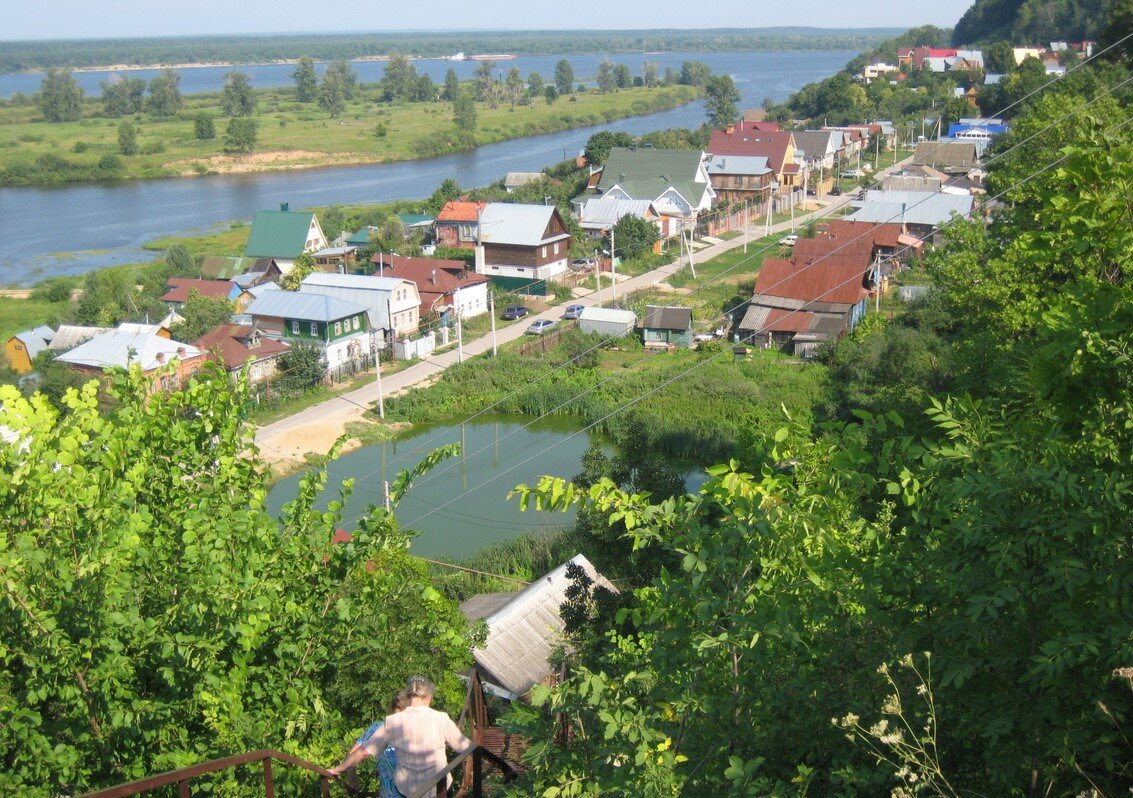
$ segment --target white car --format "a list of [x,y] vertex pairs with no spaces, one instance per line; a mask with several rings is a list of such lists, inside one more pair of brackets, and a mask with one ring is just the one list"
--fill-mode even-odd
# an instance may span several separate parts
[[797,234],[790,234],[782,238],[779,242],[781,246],[792,247],[795,245],[799,237]]

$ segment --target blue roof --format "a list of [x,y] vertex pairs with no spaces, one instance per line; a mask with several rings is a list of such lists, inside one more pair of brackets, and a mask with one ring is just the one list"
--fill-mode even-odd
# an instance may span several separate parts
[[308,321],[330,322],[365,312],[366,308],[356,304],[332,297],[315,294],[279,290],[264,292],[246,309],[246,313],[253,316],[265,316]]

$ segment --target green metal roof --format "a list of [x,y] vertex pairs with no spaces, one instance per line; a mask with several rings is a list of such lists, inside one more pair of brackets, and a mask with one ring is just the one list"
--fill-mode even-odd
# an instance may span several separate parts
[[696,179],[701,162],[702,151],[698,150],[689,150],[646,148],[635,149],[616,147],[611,150],[597,187],[603,192],[615,184],[623,184],[627,181],[639,181],[661,179],[673,183],[687,183]]
[[375,227],[367,227],[354,233],[346,238],[346,244],[352,246],[363,247],[369,244],[371,232],[379,229]]
[[267,257],[294,259],[304,251],[314,214],[309,212],[275,211],[258,211],[255,216],[252,229],[244,255],[252,258]]
[[431,222],[434,220],[434,216],[427,214],[419,214],[404,213],[398,214],[398,218],[404,225],[409,226]]
[[201,276],[210,279],[228,280],[236,276],[250,271],[255,263],[255,258],[237,257],[205,257],[201,265]]

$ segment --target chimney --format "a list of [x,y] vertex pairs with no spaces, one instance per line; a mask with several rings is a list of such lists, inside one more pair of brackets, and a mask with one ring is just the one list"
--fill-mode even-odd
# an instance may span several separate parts
[[436,269],[432,269],[430,278],[429,279],[430,283],[434,285],[436,284]]
[[735,124],[729,124],[726,129],[726,135],[733,135],[735,132]]
[[178,358],[183,358],[186,353],[185,347],[181,346],[176,349]]
[[165,361],[165,355],[161,352],[157,352],[155,358],[158,363],[162,365]]
[[283,212],[289,212],[289,203],[287,202],[281,202],[280,205],[280,210]]

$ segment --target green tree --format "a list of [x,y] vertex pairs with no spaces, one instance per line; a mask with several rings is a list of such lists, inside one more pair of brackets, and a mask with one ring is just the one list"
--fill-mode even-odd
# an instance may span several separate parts
[[315,345],[296,342],[291,346],[290,350],[282,354],[277,363],[277,374],[276,385],[284,393],[294,393],[307,390],[320,384],[325,380],[327,372],[322,351]]
[[317,98],[317,75],[313,59],[307,56],[303,56],[299,60],[295,69],[291,74],[296,86],[296,101],[305,103],[314,102]]
[[694,86],[705,86],[711,76],[711,71],[709,67],[702,62],[694,61],[684,61],[682,64],[679,79],[679,84]]
[[1133,65],[1133,41],[1127,38],[1128,31],[1133,29],[1133,0],[1115,0],[1111,5],[1107,21],[1104,27],[1098,35],[1097,46],[1098,51],[1106,51],[1102,58],[1109,60],[1122,62],[1128,67]]
[[163,258],[171,273],[175,276],[196,276],[198,269],[198,263],[186,246],[180,243],[174,243],[165,252]]
[[144,79],[136,77],[124,77],[116,74],[108,81],[100,81],[104,111],[108,117],[118,117],[131,115],[141,112],[143,108],[146,83]]
[[49,68],[41,83],[40,89],[36,96],[37,102],[44,117],[49,122],[58,123],[78,120],[82,114],[83,91],[69,70],[61,68]]
[[430,76],[426,74],[421,74],[416,81],[412,99],[418,102],[435,102],[437,99],[437,89]]
[[472,96],[467,91],[460,91],[453,103],[453,119],[458,130],[465,133],[471,133],[476,129],[477,115],[476,106]]
[[544,93],[545,82],[540,73],[536,71],[529,72],[527,86],[528,84],[528,93],[531,98],[542,96]]
[[617,86],[613,63],[608,59],[603,59],[598,66],[596,76],[596,81],[599,92],[604,93],[612,92]]
[[399,53],[392,53],[389,57],[383,76],[378,87],[387,101],[413,99],[416,92],[418,77],[416,69],[407,56]]
[[222,91],[221,102],[222,115],[233,118],[254,116],[256,103],[250,76],[246,73],[239,71],[230,71],[225,74]]
[[642,217],[631,215],[625,215],[620,218],[613,228],[613,243],[616,248],[615,254],[625,259],[632,259],[649,252],[659,239],[659,233],[655,225]]
[[523,99],[525,92],[525,85],[522,76],[518,67],[512,67],[508,72],[505,78],[504,85],[504,93],[510,105],[515,106]]
[[643,82],[646,87],[651,88],[655,87],[659,84],[658,65],[656,62],[645,62],[643,65]]
[[324,83],[328,75],[339,82],[346,100],[353,100],[356,94],[358,78],[356,72],[348,61],[344,59],[338,59],[328,65],[324,74]]
[[318,102],[320,109],[334,117],[338,116],[346,110],[346,92],[341,80],[337,73],[332,73],[328,70],[324,77],[319,89]]
[[212,115],[205,111],[201,111],[196,114],[194,118],[194,135],[199,140],[210,140],[215,138],[215,125]]
[[705,108],[709,124],[715,128],[722,128],[735,123],[740,117],[738,104],[742,101],[742,97],[730,76],[726,75],[711,76],[705,85]]
[[181,78],[180,73],[173,69],[167,67],[151,80],[149,86],[149,96],[146,102],[146,108],[148,112],[156,116],[166,117],[176,115],[183,106],[183,99],[179,89]]
[[604,164],[612,148],[617,147],[632,147],[636,145],[636,140],[631,134],[621,131],[615,132],[603,130],[591,135],[584,148],[583,154],[589,164],[596,165]]
[[558,93],[554,85],[549,84],[544,88],[544,93],[547,104],[550,105],[554,103],[558,98]]
[[1005,74],[1011,71],[1015,66],[1013,51],[1010,42],[1002,41],[989,44],[984,50],[984,61],[987,71],[991,73]]
[[558,95],[563,96],[568,95],[573,91],[574,85],[574,72],[573,68],[568,60],[564,58],[559,60],[556,64],[554,75],[554,84]]
[[[328,514],[315,506],[327,477],[322,471],[307,474],[278,520],[264,506],[267,473],[254,449],[251,430],[241,419],[250,397],[243,382],[233,385],[222,369],[206,369],[182,391],[150,393],[137,370],[110,385],[110,405],[100,405],[97,382],[65,396],[63,412],[41,398],[25,399],[11,386],[0,386],[0,424],[33,445],[0,447],[6,481],[0,487],[2,606],[0,613],[0,742],[5,758],[0,787],[6,794],[40,796],[85,791],[265,744],[314,761],[328,761],[341,753],[342,741],[359,730],[359,707],[340,707],[333,686],[344,649],[361,659],[416,647],[428,638],[437,676],[468,666],[466,624],[406,553],[408,537],[384,507],[365,511],[347,544],[334,543],[335,529],[343,524],[339,500]],[[405,640],[371,638],[373,607],[415,605],[412,617],[387,620],[387,634],[409,633]],[[423,468],[394,483],[395,503]],[[392,661],[386,678],[395,683],[410,675]],[[450,451],[428,458],[430,466]]]
[[303,251],[295,260],[291,270],[280,280],[280,287],[289,291],[298,291],[303,280],[317,270],[317,266],[311,254]]
[[498,102],[498,95],[499,91],[497,83],[493,76],[492,71],[495,66],[494,62],[488,60],[479,62],[474,72],[475,100],[488,103],[493,109]]
[[229,323],[234,310],[233,304],[223,298],[203,297],[194,289],[178,312],[185,320],[173,326],[170,331],[174,340],[191,343],[220,325]]
[[463,194],[463,190],[455,179],[446,177],[425,202],[425,207],[428,212],[435,214],[439,212],[447,202],[457,199]]
[[460,84],[456,73],[453,68],[449,68],[446,73],[444,82],[444,86],[441,97],[443,101],[451,102],[455,100],[460,90]]
[[616,88],[629,88],[633,83],[633,79],[628,66],[624,64],[617,64],[614,68],[614,77]]
[[323,230],[328,239],[334,239],[342,232],[346,230],[347,220],[345,209],[340,205],[330,205],[323,214],[320,222]]
[[234,117],[229,119],[224,136],[224,147],[226,151],[240,153],[250,153],[255,149],[258,133],[258,126],[256,120],[246,117]]
[[124,120],[119,124],[117,135],[119,152],[123,155],[131,156],[138,152],[137,132],[135,127],[129,120]]

